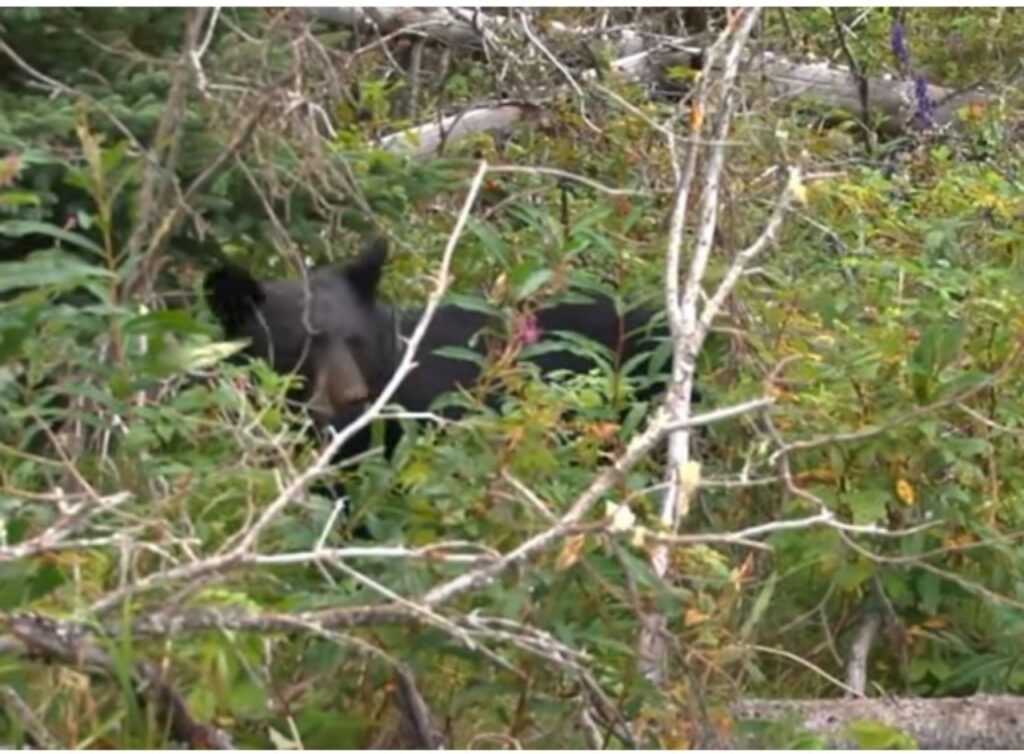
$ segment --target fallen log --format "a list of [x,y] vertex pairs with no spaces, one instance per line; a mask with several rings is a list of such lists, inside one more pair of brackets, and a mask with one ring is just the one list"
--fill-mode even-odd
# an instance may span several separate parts
[[860,721],[872,721],[895,729],[912,738],[920,749],[1022,749],[1024,745],[1024,697],[1005,695],[977,695],[963,698],[882,698],[815,700],[741,700],[729,705],[736,720],[780,721],[788,717],[800,721],[803,730],[823,736],[829,747],[846,749],[859,748],[850,734],[849,727]]
[[[839,112],[865,120],[886,137],[897,136],[908,131],[917,108],[913,81],[879,76],[867,77],[867,98],[863,101],[858,79],[847,69],[820,63],[798,63],[768,51],[751,55],[744,64],[746,85],[762,83],[768,96],[790,100],[804,100],[823,112]],[[373,25],[382,33],[401,35],[404,31],[446,45],[480,47],[484,33],[493,33],[513,24],[510,20],[464,9],[428,8],[345,8],[309,8],[307,12],[333,24],[355,26]],[[669,40],[629,29],[620,29],[608,35],[598,30],[573,29],[562,24],[552,24],[548,31],[559,34],[598,35],[609,39],[620,56],[609,65],[612,72],[627,81],[654,85],[668,81],[670,69],[693,66],[703,59],[702,50],[685,39]],[[435,153],[452,140],[482,132],[505,133],[524,117],[536,115],[543,105],[505,102],[495,105],[472,107],[441,119],[389,135],[379,141],[381,147],[420,158]],[[926,92],[934,107],[931,117],[933,127],[947,127],[955,123],[960,108],[983,109],[991,103],[991,95],[978,89],[957,90],[929,84]],[[575,73],[582,84],[598,77],[592,69]]]

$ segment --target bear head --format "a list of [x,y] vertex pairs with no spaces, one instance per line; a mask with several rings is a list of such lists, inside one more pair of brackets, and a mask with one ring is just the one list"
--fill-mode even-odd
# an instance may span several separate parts
[[257,280],[244,269],[228,265],[209,273],[204,282],[204,298],[230,339],[248,339],[247,354],[264,359],[280,374],[298,373],[305,379],[296,397],[308,403],[319,423],[328,423],[362,405],[380,391],[393,372],[398,356],[398,336],[392,311],[377,302],[377,290],[387,256],[387,241],[375,240],[352,262],[314,268],[299,279]]

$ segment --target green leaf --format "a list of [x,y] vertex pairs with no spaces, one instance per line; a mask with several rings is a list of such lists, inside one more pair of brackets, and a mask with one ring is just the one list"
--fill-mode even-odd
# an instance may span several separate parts
[[553,278],[553,273],[551,269],[543,268],[534,271],[527,276],[525,280],[518,284],[516,289],[515,298],[518,302],[527,298],[534,293]]
[[750,614],[740,629],[740,637],[742,641],[748,640],[753,630],[760,621],[769,606],[777,584],[777,574],[773,572],[769,577],[766,584],[759,592],[751,609]]
[[509,258],[509,247],[504,239],[492,225],[471,219],[467,226],[470,231],[478,239],[489,254],[490,260],[502,267],[507,267]]
[[881,490],[874,488],[870,488],[853,491],[844,496],[844,501],[849,507],[852,515],[853,523],[860,525],[876,523],[885,518],[887,507],[887,503],[893,495],[887,490]]
[[167,309],[150,312],[129,318],[124,322],[123,331],[125,335],[155,335],[169,333],[194,334],[205,334],[209,332],[210,328],[196,321],[193,315],[185,310],[173,310]]
[[857,744],[858,749],[916,749],[917,745],[913,738],[896,728],[871,720],[859,720],[851,722],[845,729],[845,733]]
[[477,312],[490,316],[498,316],[501,310],[480,297],[454,293],[449,293],[444,298],[444,303],[449,304],[468,311]]
[[852,591],[866,582],[874,574],[876,569],[870,561],[863,559],[859,559],[852,563],[845,565],[837,571],[834,577],[834,581],[839,588],[847,592]]
[[159,350],[153,356],[142,361],[143,371],[151,376],[164,376],[172,374],[186,373],[211,367],[245,349],[246,343],[242,341],[230,341],[226,342],[217,342],[195,345],[181,345]]
[[0,263],[0,292],[25,288],[48,286],[63,288],[74,287],[89,280],[102,279],[110,279],[115,276],[106,269],[83,262],[71,254],[55,249],[45,251],[35,252],[25,259],[20,261]]
[[433,353],[437,355],[456,360],[467,361],[482,367],[486,364],[486,357],[469,348],[458,346],[445,346],[440,348],[435,349]]
[[920,604],[920,609],[929,615],[933,615],[937,614],[942,592],[942,585],[938,577],[933,574],[925,572],[919,572],[916,576],[916,586],[918,593]]
[[0,192],[0,207],[40,206],[40,201],[38,194],[29,191],[17,190],[11,190]]
[[44,235],[61,240],[102,257],[104,256],[103,250],[89,238],[66,230],[50,223],[32,220],[16,220],[0,222],[0,235],[7,235],[17,237],[35,234]]
[[926,402],[934,396],[938,376],[942,369],[954,361],[959,353],[965,332],[965,325],[962,320],[953,323],[941,322],[933,323],[926,327],[911,358],[910,369],[912,377],[912,385],[916,396],[921,403]]

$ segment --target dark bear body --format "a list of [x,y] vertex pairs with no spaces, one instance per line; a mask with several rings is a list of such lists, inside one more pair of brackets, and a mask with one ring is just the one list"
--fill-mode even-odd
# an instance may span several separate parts
[[[418,365],[406,378],[397,391],[394,402],[411,411],[426,411],[437,397],[455,388],[471,388],[480,376],[480,368],[470,361],[449,357],[436,353],[438,349],[449,346],[471,347],[483,356],[486,347],[478,334],[487,327],[500,332],[503,328],[485,315],[452,306],[439,307],[429,326],[415,359]],[[614,365],[619,369],[640,353],[652,353],[667,335],[667,328],[651,323],[657,313],[648,309],[637,309],[620,316],[613,300],[604,295],[587,302],[560,303],[535,312],[536,336],[541,342],[554,333],[565,332],[584,337],[609,349],[615,354]],[[568,349],[547,350],[534,354],[525,349],[525,360],[536,364],[544,374],[562,371],[579,374],[596,366],[594,360]],[[402,335],[408,338],[423,313],[418,311],[400,317]]]
[[[482,313],[453,306],[442,306],[436,310],[416,353],[413,368],[396,390],[391,402],[410,412],[427,412],[439,397],[454,390],[474,388],[481,375],[480,367],[469,360],[447,356],[437,351],[450,346],[470,348],[482,356],[486,354],[486,345],[480,334],[485,330],[501,332],[501,325]],[[603,296],[585,303],[561,303],[536,312],[537,337],[542,341],[552,334],[564,332],[583,336],[612,350],[615,355],[614,365],[618,370],[642,352],[652,356],[667,335],[667,328],[656,323],[656,312],[648,309],[637,309],[620,316],[612,299]],[[562,371],[578,374],[587,372],[595,366],[595,360],[562,348],[526,356],[524,360],[536,364],[544,375]],[[348,441],[339,460],[355,456],[369,449],[372,431],[364,429]],[[643,401],[657,396],[667,377],[667,367],[659,370],[655,364],[655,375],[636,396]],[[398,420],[385,420],[384,453],[389,455],[402,437]],[[413,311],[398,317],[402,340],[410,337],[422,315],[422,311]],[[353,407],[335,416],[332,424],[337,429],[347,426],[361,410]],[[440,412],[448,418],[457,419],[460,412],[450,407]]]
[[[305,280],[257,281],[241,270],[228,267],[209,274],[205,287],[207,302],[231,338],[249,338],[248,354],[267,359],[278,372],[298,372],[307,383],[298,397],[308,401],[318,422],[341,430],[363,411],[367,402],[378,396],[398,365],[405,342],[418,324],[422,312],[398,313],[376,301],[376,293],[386,255],[382,243],[369,247],[354,263],[309,270]],[[443,347],[460,346],[484,355],[488,346],[480,331],[501,335],[506,327],[484,314],[450,305],[438,308],[417,351],[414,366],[398,388],[391,401],[410,412],[426,412],[439,397],[457,388],[472,389],[480,377],[480,367],[471,361],[436,353]],[[668,334],[665,325],[658,324],[652,309],[636,309],[621,316],[611,298],[597,294],[588,301],[562,303],[536,311],[534,336],[543,341],[547,335],[561,331],[584,337],[610,349],[618,369],[642,353],[653,354]],[[544,375],[561,370],[579,374],[589,371],[596,363],[570,348],[526,350],[523,358],[536,364]],[[336,461],[352,458],[370,448],[371,433],[368,427],[347,441]],[[385,419],[385,452],[390,454],[401,437],[400,421]],[[648,400],[659,391],[655,379],[639,397]],[[668,359],[653,370],[663,382],[668,372]],[[443,413],[454,419],[459,413],[449,409]]]

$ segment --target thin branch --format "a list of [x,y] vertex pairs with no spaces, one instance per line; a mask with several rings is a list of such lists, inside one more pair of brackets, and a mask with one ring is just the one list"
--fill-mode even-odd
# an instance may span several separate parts
[[[679,288],[683,239],[690,191],[696,172],[698,146],[696,142],[688,143],[684,165],[676,168],[678,192],[670,223],[666,265],[665,300],[673,346],[672,371],[665,407],[671,422],[685,422],[689,416],[696,358],[706,333],[699,329],[697,307],[716,227],[719,186],[735,95],[734,83],[738,73],[741,52],[759,14],[759,9],[747,9],[736,29],[725,28],[707,54],[707,71],[711,69],[721,47],[731,38],[731,46],[726,54],[720,83],[722,102],[718,109],[714,140],[702,174],[701,211],[687,276],[681,292]],[[686,517],[695,487],[683,480],[689,469],[689,432],[676,429],[668,435],[666,480],[668,484],[663,496],[658,519],[666,531],[674,534],[680,521]],[[663,677],[666,659],[665,642],[667,619],[664,615],[651,613],[643,616],[641,632],[638,638],[638,667],[645,678],[657,683]],[[690,110],[691,133],[699,137],[707,110],[710,75],[700,79]],[[668,570],[669,560],[667,546],[656,544],[649,556],[656,577],[664,577]],[[678,166],[674,139],[669,140],[674,166]]]
[[491,173],[525,174],[549,176],[578,183],[610,196],[632,196],[645,197],[650,196],[651,192],[641,190],[616,188],[608,186],[585,176],[556,168],[537,166],[495,165],[490,168]]
[[126,599],[164,584],[195,578],[208,573],[234,567],[251,556],[251,551],[263,532],[309,483],[324,473],[343,445],[377,418],[414,365],[415,354],[447,288],[453,255],[488,168],[486,161],[481,161],[444,251],[435,286],[417,326],[410,337],[394,374],[375,400],[357,419],[335,434],[312,463],[291,481],[240,539],[237,545],[225,555],[155,573],[110,593],[94,603],[93,609],[102,614],[117,606]]
[[796,451],[807,450],[827,445],[851,443],[868,439],[885,433],[947,407],[957,404],[978,393],[988,389],[1010,375],[1024,353],[1024,345],[1018,345],[996,373],[986,376],[973,386],[964,390],[925,406],[918,407],[908,412],[881,424],[869,426],[856,430],[812,437],[807,439],[781,444],[772,454],[769,460],[774,463],[782,456],[791,454]]
[[808,660],[785,650],[759,645],[750,645],[749,648],[761,653],[782,657],[790,660],[795,663],[807,668],[837,687],[851,695],[857,696],[856,690],[852,688],[845,683]]
[[57,739],[43,724],[14,688],[7,686],[1,686],[0,693],[8,717],[18,722],[33,745],[31,748],[48,749],[64,749]]
[[647,455],[659,443],[666,433],[667,418],[663,411],[659,411],[643,432],[632,440],[624,453],[599,473],[584,492],[573,502],[567,511],[554,526],[528,539],[493,563],[461,575],[433,588],[422,597],[421,604],[436,606],[451,599],[457,595],[487,583],[503,572],[566,536],[572,529],[612,487],[616,483],[625,476],[626,472]]
[[855,696],[864,697],[868,678],[868,663],[871,649],[881,625],[881,615],[877,612],[869,612],[861,621],[850,649],[850,655],[847,667],[846,683],[853,691]]
[[[88,638],[87,634],[68,623],[61,623],[37,614],[19,614],[5,617],[4,621],[13,638],[20,642],[26,655],[77,668],[83,668],[112,679],[119,678],[120,664]],[[131,677],[136,692],[153,710],[166,727],[171,738],[195,748],[233,749],[227,733],[210,724],[196,722],[190,714],[183,698],[164,681],[155,666],[147,663],[136,663],[131,668]]]

